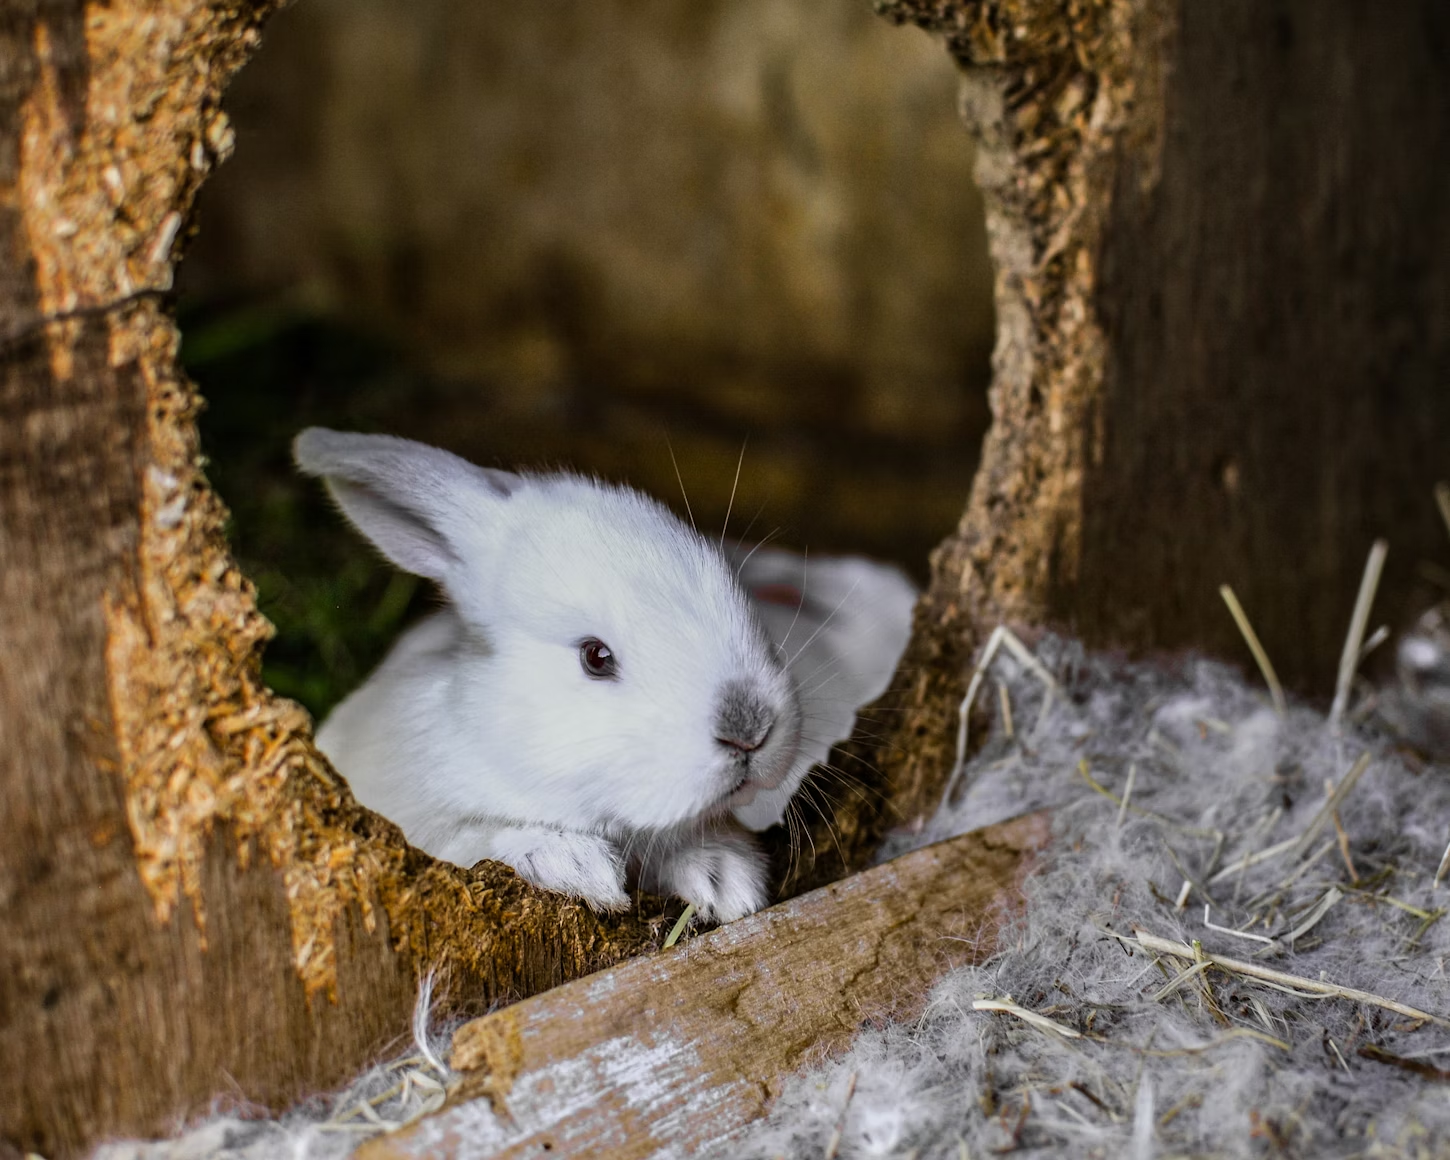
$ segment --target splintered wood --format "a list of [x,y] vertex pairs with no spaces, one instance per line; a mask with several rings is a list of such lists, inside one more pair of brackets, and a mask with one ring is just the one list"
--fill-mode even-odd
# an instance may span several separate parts
[[1038,813],[935,845],[661,952],[569,984],[465,1025],[454,1036],[452,1066],[463,1074],[444,1109],[400,1133],[375,1140],[358,1153],[366,1160],[596,1155],[624,1158],[697,1155],[765,1113],[787,1077],[846,1045],[860,1027],[890,1018],[909,1018],[920,1012],[931,985],[948,970],[993,954],[1001,926],[1021,904],[1021,885],[1033,853],[1048,840],[1048,816]]

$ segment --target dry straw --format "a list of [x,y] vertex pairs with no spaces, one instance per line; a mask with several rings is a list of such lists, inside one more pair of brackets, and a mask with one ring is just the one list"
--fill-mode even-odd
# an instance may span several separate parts
[[1381,539],[1374,542],[1366,562],[1339,665],[1335,694],[1329,717],[1331,727],[1338,728],[1346,711],[1354,676],[1362,657],[1369,616],[1380,579],[1388,549],[1387,541]]
[[1282,717],[1286,711],[1286,702],[1282,687],[1271,662],[1243,608],[1233,590],[1227,583],[1220,586],[1220,593],[1248,646],[1267,684],[1276,713]]
[[1198,943],[1191,945],[1160,937],[1140,929],[1135,931],[1136,942],[1149,952],[1161,956],[1166,955],[1195,962],[1195,969],[1217,968],[1227,973],[1250,979],[1301,998],[1339,998],[1364,1003],[1414,1019],[1450,1029],[1450,1020],[1374,993],[1271,969],[1256,963],[1207,953]]

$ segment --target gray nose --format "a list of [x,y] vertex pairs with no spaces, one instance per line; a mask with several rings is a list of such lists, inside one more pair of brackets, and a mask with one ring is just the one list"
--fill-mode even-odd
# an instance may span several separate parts
[[722,688],[715,728],[718,741],[745,754],[756,750],[765,742],[775,722],[775,711],[769,701],[752,684],[737,681],[729,683]]

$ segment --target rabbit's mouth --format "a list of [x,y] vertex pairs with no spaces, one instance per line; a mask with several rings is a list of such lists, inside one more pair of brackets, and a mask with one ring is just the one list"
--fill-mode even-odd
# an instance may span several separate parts
[[741,775],[735,782],[722,796],[722,805],[728,808],[735,808],[749,804],[761,788],[761,784],[747,771]]

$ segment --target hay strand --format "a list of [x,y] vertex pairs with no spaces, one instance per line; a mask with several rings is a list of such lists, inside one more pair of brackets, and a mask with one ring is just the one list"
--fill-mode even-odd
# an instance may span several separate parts
[[1335,694],[1329,717],[1330,728],[1338,729],[1347,708],[1353,679],[1361,658],[1370,613],[1381,576],[1388,549],[1386,540],[1377,539],[1373,544],[1366,562],[1339,665]]
[[1276,946],[1276,940],[1270,936],[1259,935],[1212,923],[1209,916],[1211,911],[1209,904],[1204,905],[1203,925],[1208,929],[1240,939],[1255,941],[1271,947]]
[[839,1150],[844,1132],[850,1104],[855,1092],[859,1073],[852,1072],[848,1078],[845,1095],[842,1104],[841,1111],[823,1156],[823,1160],[835,1160]]
[[1200,961],[1231,974],[1253,979],[1304,997],[1340,998],[1367,1004],[1417,1020],[1425,1021],[1450,1029],[1450,1020],[1373,993],[1271,969],[1256,963],[1212,954],[1199,947],[1154,935],[1142,929],[1134,929],[1135,938],[1145,951],[1160,956],[1172,956],[1196,963]]
[[1319,832],[1339,808],[1370,764],[1370,755],[1367,750],[1357,760],[1297,840],[1290,852],[1291,859],[1298,859],[1306,852]]
[[1373,1044],[1368,1044],[1360,1046],[1356,1053],[1359,1057],[1396,1067],[1428,1080],[1450,1084],[1450,1070],[1438,1068],[1418,1060],[1393,1054]]
[[1438,866],[1433,882],[1433,888],[1438,888],[1450,867],[1450,844],[1448,844]]
[[1267,684],[1276,713],[1282,718],[1286,712],[1286,703],[1282,687],[1270,660],[1232,588],[1226,583],[1220,586],[1220,593],[1248,646]]
[[1206,884],[1211,886],[1226,880],[1246,870],[1251,867],[1284,855],[1296,846],[1300,839],[1296,837],[1275,844],[1257,851],[1247,853],[1223,868],[1209,878]]
[[[998,625],[990,635],[971,678],[959,709],[954,763],[941,798],[943,806],[954,800],[967,763],[969,716],[985,676],[1001,648],[1005,646],[1013,655],[1044,687],[1045,695],[1033,732],[1040,730],[1052,705],[1057,686],[1056,680],[1048,670],[1014,633],[1004,625]],[[1006,707],[1007,718],[1010,722],[1010,707]]]
[[1128,775],[1116,819],[1116,828],[1121,829],[1125,820],[1136,779],[1137,767],[1136,763],[1130,763]]
[[1004,999],[983,998],[974,1000],[972,1004],[973,1010],[999,1012],[1012,1015],[1041,1030],[1047,1031],[1068,1039],[1079,1039],[1083,1037],[1081,1032],[1016,1004],[1009,997]]
[[670,949],[676,944],[694,916],[696,909],[694,904],[690,903],[685,908],[671,929],[663,944],[663,949]]
[[1287,949],[1292,950],[1294,942],[1306,934],[1323,919],[1326,914],[1343,898],[1343,893],[1332,885],[1300,924],[1284,935],[1271,941],[1267,947],[1255,953],[1256,958],[1265,955],[1279,953]]

